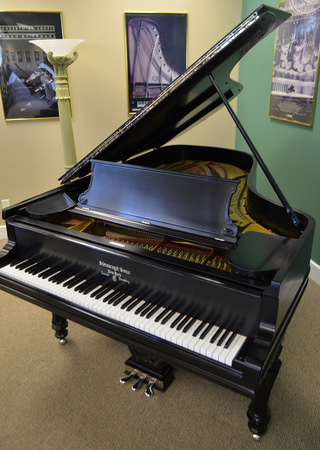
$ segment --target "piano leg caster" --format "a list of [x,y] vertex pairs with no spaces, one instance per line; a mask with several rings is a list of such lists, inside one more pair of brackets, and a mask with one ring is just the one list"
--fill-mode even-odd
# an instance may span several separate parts
[[253,434],[252,436],[255,441],[260,441],[261,436],[256,434]]
[[66,319],[53,313],[52,316],[52,329],[55,330],[55,337],[60,340],[59,341],[61,345],[65,345],[66,343],[66,336],[68,335],[68,331],[67,329],[68,323]]
[[249,419],[248,424],[250,430],[252,434],[254,440],[259,441],[262,434],[266,433],[267,427],[271,417],[270,410],[268,404],[269,397],[271,393],[272,388],[281,366],[282,362],[278,358],[271,366],[268,371],[265,377],[262,381],[258,389],[256,394],[250,403],[247,415]]

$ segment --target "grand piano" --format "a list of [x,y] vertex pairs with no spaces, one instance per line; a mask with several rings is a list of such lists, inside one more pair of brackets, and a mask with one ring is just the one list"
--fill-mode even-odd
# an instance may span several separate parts
[[[279,357],[285,332],[307,285],[314,227],[314,218],[290,206],[230,105],[230,101],[240,93],[242,86],[230,78],[230,72],[244,54],[288,18],[289,13],[261,5],[142,109],[62,176],[59,187],[3,210],[9,240],[0,253],[0,288],[52,312],[52,327],[61,343],[66,342],[68,319],[125,343],[131,351],[122,380],[134,382],[133,390],[146,385],[146,394],[151,395],[154,388],[165,391],[174,379],[173,368],[183,368],[249,397],[248,423],[255,440],[265,432],[270,418],[268,399],[281,365]],[[221,107],[226,107],[250,148],[248,153],[224,148],[169,144],[172,139]],[[259,165],[280,199],[274,202],[259,194],[255,186],[256,170]]]

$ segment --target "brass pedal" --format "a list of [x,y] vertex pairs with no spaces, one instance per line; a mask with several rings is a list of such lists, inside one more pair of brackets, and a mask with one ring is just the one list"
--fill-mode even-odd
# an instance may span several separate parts
[[129,381],[137,375],[138,371],[137,369],[134,369],[130,374],[125,377],[123,377],[120,379],[120,383],[123,384],[127,383]]
[[137,391],[145,381],[147,378],[147,374],[143,373],[139,378],[137,382],[133,385],[131,389],[134,391]]

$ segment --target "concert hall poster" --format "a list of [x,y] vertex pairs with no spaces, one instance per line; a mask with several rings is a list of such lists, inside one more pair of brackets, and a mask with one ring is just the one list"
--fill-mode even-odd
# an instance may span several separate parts
[[127,12],[125,16],[126,43],[129,108],[129,114],[133,114],[138,111],[163,90],[183,72],[186,68],[187,42],[187,14],[181,13],[131,13]]
[[320,33],[320,0],[289,0],[279,3],[279,8],[292,13],[291,17],[278,28],[276,38],[273,69],[269,117],[278,119],[308,126],[312,126],[314,105],[318,78],[318,64]]
[[33,44],[29,43],[29,40],[62,38],[61,12],[5,11],[0,11],[0,71],[1,93],[5,121],[52,118],[59,117],[56,96],[55,80],[53,67],[47,60],[46,53]]

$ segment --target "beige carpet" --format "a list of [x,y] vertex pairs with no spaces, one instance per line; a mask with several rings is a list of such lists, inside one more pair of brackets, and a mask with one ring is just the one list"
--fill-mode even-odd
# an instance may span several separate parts
[[120,384],[119,380],[123,373],[125,360],[130,355],[126,346],[69,321],[69,337],[67,346],[60,346],[51,329],[51,314],[27,302],[0,291],[0,376],[0,450],[33,449],[200,449],[320,449],[320,357],[319,353],[320,287],[311,281],[288,329],[281,358],[283,365],[275,384],[270,401],[272,417],[267,434],[257,443],[253,441],[247,426],[246,412],[249,404],[249,399],[182,370],[175,370],[176,380],[164,394],[158,392],[151,398],[146,398],[143,391],[133,392],[130,386]]

